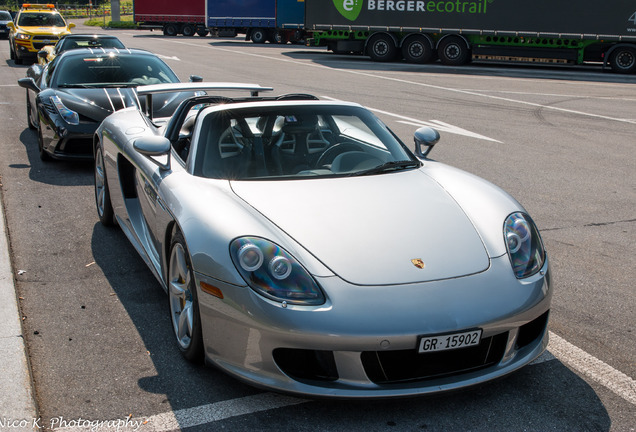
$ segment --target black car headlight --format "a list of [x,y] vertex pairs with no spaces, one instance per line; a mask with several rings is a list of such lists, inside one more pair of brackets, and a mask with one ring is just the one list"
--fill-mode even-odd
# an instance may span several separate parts
[[68,124],[77,125],[79,124],[79,114],[76,112],[66,107],[58,96],[55,95],[50,97],[51,101],[60,115]]
[[540,271],[545,261],[545,252],[541,238],[535,224],[529,216],[521,212],[517,212],[508,216],[505,222],[504,229],[504,237],[507,249],[515,276],[519,279],[528,277],[533,275]]
[[260,294],[270,299],[291,304],[306,305],[318,305],[325,303],[325,297],[321,289],[305,268],[300,265],[291,255],[279,246],[265,239],[256,237],[242,237],[233,241],[230,246],[231,257],[238,271],[250,287]]

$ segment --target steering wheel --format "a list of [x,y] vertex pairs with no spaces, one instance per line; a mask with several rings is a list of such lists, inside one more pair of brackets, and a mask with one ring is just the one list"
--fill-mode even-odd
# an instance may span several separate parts
[[363,151],[362,147],[358,144],[348,141],[343,141],[345,142],[338,143],[328,148],[321,154],[316,162],[314,167],[318,168],[322,167],[326,165],[330,165],[333,161],[338,155],[346,152],[355,151]]

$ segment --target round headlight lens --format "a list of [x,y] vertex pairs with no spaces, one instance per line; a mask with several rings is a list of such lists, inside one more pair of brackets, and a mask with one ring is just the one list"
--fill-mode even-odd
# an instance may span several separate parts
[[255,271],[261,267],[264,261],[263,251],[252,243],[246,243],[240,247],[237,253],[240,266],[246,271],[249,272]]
[[292,270],[292,265],[288,259],[282,256],[275,256],[269,263],[269,269],[270,273],[275,279],[279,280],[283,280],[287,278],[291,274]]
[[514,273],[517,278],[525,278],[536,274],[542,267],[545,261],[545,251],[538,231],[532,219],[527,215],[520,212],[509,215],[505,222],[504,231],[504,236],[508,253],[510,258]]

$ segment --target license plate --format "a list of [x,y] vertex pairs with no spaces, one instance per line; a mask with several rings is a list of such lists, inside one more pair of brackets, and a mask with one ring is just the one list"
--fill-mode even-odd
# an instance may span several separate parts
[[469,331],[432,336],[422,336],[419,341],[418,348],[418,353],[424,353],[442,351],[463,348],[480,344],[482,330],[480,329]]

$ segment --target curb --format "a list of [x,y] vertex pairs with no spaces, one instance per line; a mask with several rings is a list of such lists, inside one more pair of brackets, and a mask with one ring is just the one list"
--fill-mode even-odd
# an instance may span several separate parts
[[0,360],[0,406],[0,423],[15,430],[39,430],[34,423],[38,418],[29,365],[26,354],[26,349],[11,265],[2,200],[0,198]]

